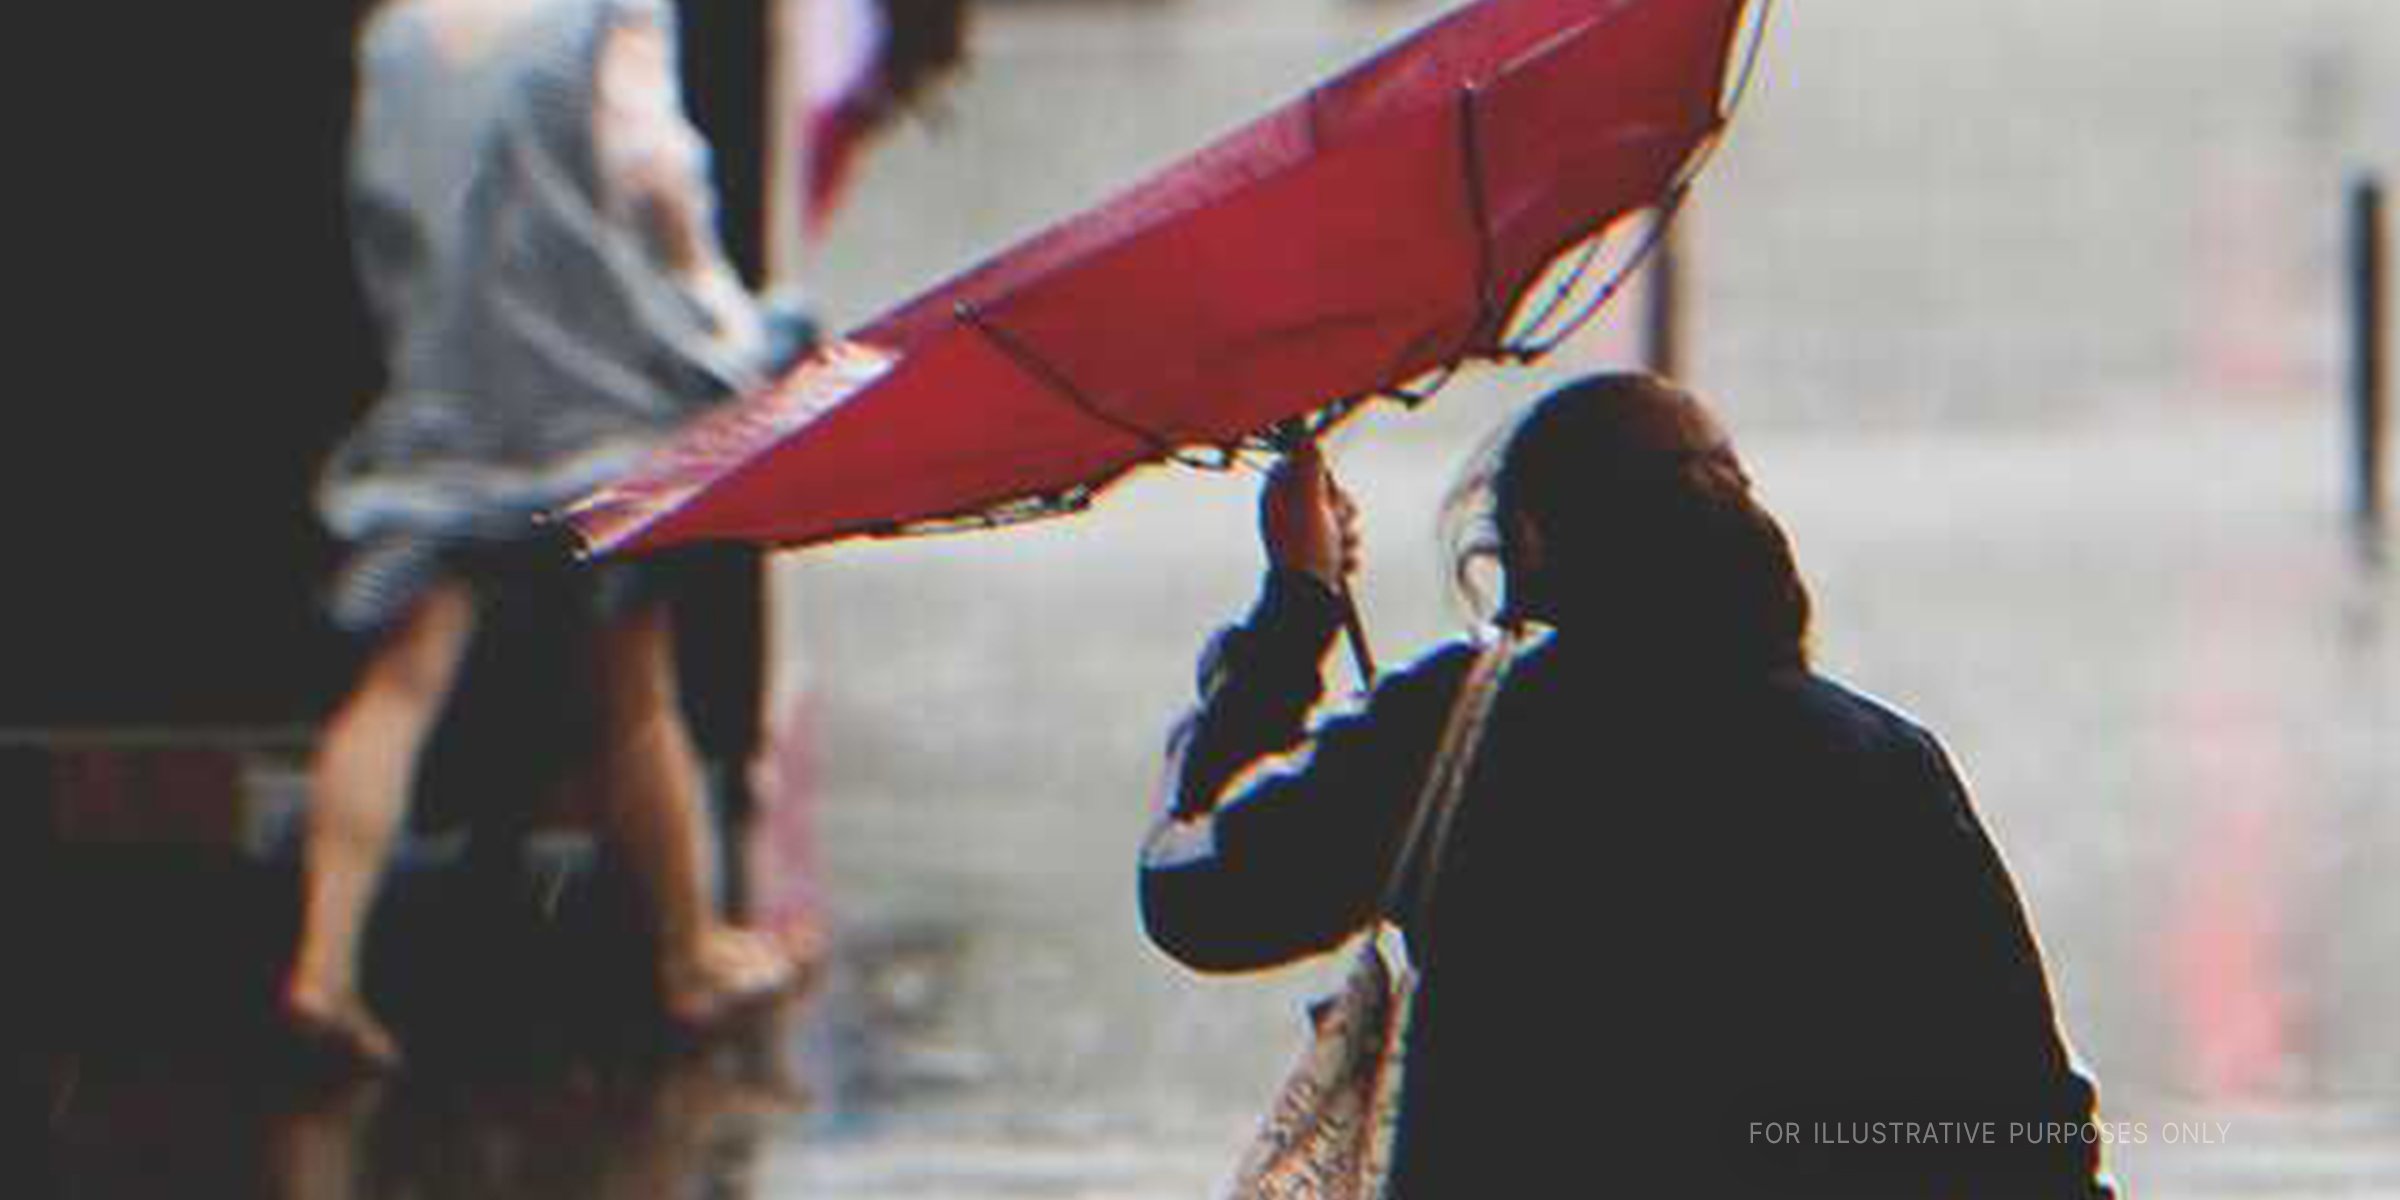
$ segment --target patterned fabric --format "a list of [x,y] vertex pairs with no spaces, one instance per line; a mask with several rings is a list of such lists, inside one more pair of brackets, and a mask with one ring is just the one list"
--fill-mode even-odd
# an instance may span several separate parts
[[1272,1104],[1237,1173],[1231,1200],[1376,1200],[1388,1182],[1398,1119],[1405,1035],[1414,987],[1396,980],[1376,941],[1363,944],[1340,992],[1313,1006],[1311,1041]]
[[[1379,1200],[1390,1186],[1399,1126],[1408,1033],[1417,987],[1414,971],[1395,977],[1382,956],[1380,924],[1365,937],[1342,991],[1312,1007],[1313,1039],[1274,1102],[1236,1177],[1231,1200]],[[1412,871],[1417,875],[1413,927],[1421,932],[1409,955],[1416,964],[1428,961],[1432,895],[1455,812],[1507,668],[1520,646],[1512,632],[1484,647],[1461,685],[1384,887],[1380,908],[1385,913],[1400,911]]]
[[763,383],[784,353],[710,234],[698,247],[667,242],[660,207],[672,205],[702,230],[714,220],[704,144],[683,114],[672,74],[673,14],[665,0],[394,0],[363,28],[350,183],[358,275],[384,338],[390,386],[325,467],[316,500],[325,522],[355,548],[331,600],[336,622],[355,630],[387,622],[446,570],[460,546],[524,540],[538,516],[613,476],[670,428],[733,392]]

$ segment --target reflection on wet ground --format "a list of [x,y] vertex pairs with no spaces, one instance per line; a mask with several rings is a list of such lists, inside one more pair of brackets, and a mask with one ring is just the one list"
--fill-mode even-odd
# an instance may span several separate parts
[[362,1076],[323,1062],[254,1021],[198,1032],[187,1015],[176,1033],[46,1052],[31,1083],[48,1128],[48,1151],[0,1172],[0,1194],[103,1200],[199,1195],[288,1200],[442,1200],[696,1197],[1196,1194],[1213,1180],[1222,1156],[1207,1142],[1127,1136],[1125,1125],[1081,1113],[1050,1120],[995,1090],[995,1056],[957,1041],[964,926],[862,929],[807,989],[704,1041],[671,1036],[623,1014],[597,1039],[590,1019],[573,1033],[508,1033],[493,1026],[415,1027],[410,1067],[388,1076]]
[[[45,1053],[41,1062],[55,1195],[99,1199],[195,1194],[348,1200],[401,1197],[751,1197],[765,1148],[773,1142],[833,1132],[869,1111],[960,1088],[980,1072],[925,1041],[957,991],[955,934],[934,930],[890,930],[854,938],[809,987],[704,1039],[667,1033],[644,1007],[619,997],[543,995],[554,1014],[535,1018],[508,1000],[526,989],[518,973],[489,959],[461,964],[455,948],[404,947],[418,969],[463,977],[485,1005],[457,1005],[429,1019],[420,988],[400,989],[413,1005],[407,1070],[365,1077],[317,1057],[263,1022],[263,1013],[210,1012],[205,1030],[191,1012],[121,1043],[88,1034]],[[641,992],[640,984],[577,962],[578,983]],[[589,919],[572,912],[537,940],[570,944]],[[533,953],[535,940],[517,938],[512,952]]]
[[325,1078],[255,1060],[228,1076],[225,1063],[62,1060],[52,1070],[53,1151],[60,1197],[127,1198],[206,1194],[298,1200],[376,1200],[401,1197],[749,1197],[760,1148],[777,1124],[803,1109],[804,1096],[762,1044],[773,1032],[760,1032],[747,1043],[640,1060],[560,1065],[540,1072],[452,1074],[418,1071],[387,1079]]

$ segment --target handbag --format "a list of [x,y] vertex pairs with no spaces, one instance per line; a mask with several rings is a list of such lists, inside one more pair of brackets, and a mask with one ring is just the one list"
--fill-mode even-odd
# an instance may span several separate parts
[[[1396,854],[1388,867],[1377,916],[1364,935],[1340,989],[1310,1006],[1311,1040],[1288,1073],[1237,1171],[1228,1200],[1377,1200],[1389,1179],[1398,1120],[1405,1039],[1418,978],[1413,967],[1394,972],[1382,947],[1420,846],[1428,856],[1417,895],[1417,929],[1425,935],[1433,885],[1463,787],[1505,673],[1517,650],[1518,634],[1507,630],[1481,648],[1460,688]],[[1424,962],[1424,947],[1411,947],[1411,962]]]

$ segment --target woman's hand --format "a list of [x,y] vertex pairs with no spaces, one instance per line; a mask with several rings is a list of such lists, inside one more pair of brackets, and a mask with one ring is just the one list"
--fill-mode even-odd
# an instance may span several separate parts
[[1261,533],[1269,560],[1275,567],[1308,573],[1338,592],[1360,563],[1359,512],[1350,497],[1333,481],[1316,444],[1306,442],[1286,455],[1271,472],[1261,496]]

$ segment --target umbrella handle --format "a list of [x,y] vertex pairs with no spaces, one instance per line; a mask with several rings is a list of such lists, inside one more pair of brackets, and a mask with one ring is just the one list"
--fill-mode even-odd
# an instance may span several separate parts
[[1336,584],[1335,592],[1341,611],[1345,636],[1355,669],[1365,690],[1372,690],[1378,679],[1378,668],[1369,643],[1357,603],[1347,579]]

